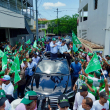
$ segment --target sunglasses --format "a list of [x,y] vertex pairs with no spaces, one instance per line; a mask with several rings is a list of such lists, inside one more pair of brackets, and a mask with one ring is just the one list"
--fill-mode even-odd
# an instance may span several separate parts
[[63,108],[68,108],[68,106],[64,107],[61,108],[65,109]]

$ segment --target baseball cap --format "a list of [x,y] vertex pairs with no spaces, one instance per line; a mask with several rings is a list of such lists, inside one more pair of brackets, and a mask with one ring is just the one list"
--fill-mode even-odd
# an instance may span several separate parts
[[33,100],[29,100],[29,96],[36,95],[38,94],[34,91],[30,91],[26,92],[26,93],[24,97],[21,102],[21,103],[26,104],[26,105],[31,103]]
[[92,53],[88,53],[88,56],[92,56],[93,54]]
[[8,75],[4,75],[4,77],[0,80],[5,81],[6,81],[10,80],[10,76]]
[[89,79],[87,81],[88,84],[92,84],[93,82],[93,80]]
[[26,61],[26,58],[24,58],[23,61]]
[[96,76],[99,77],[101,76],[101,73],[99,71],[95,71]]
[[87,89],[87,86],[83,85],[82,84],[78,90],[78,92],[82,92],[87,91],[88,87]]
[[2,106],[5,102],[7,99],[8,98],[2,97],[0,99],[0,106]]
[[108,100],[109,98],[108,94],[104,91],[102,92],[100,92],[100,97],[102,97]]
[[68,98],[66,95],[63,94],[59,96],[58,100],[58,104],[61,108],[68,107],[70,106]]
[[52,38],[52,41],[56,41],[56,38]]

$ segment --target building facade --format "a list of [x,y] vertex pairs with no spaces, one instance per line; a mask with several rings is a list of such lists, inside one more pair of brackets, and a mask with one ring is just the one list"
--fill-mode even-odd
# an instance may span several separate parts
[[99,44],[97,45],[103,46],[104,50],[104,55],[110,55],[110,0],[79,0],[79,10],[78,8],[79,16],[77,30],[77,34],[79,38],[84,39],[92,43]]
[[[45,35],[45,31],[46,32],[48,27],[48,23],[43,23],[45,22],[49,21],[48,20],[44,18],[39,18],[38,21],[38,28],[39,32],[38,36],[42,36],[41,37]],[[31,29],[35,35],[36,33],[36,21],[34,21],[34,29]]]
[[[2,42],[6,40],[7,39],[12,43],[10,44],[14,45],[16,41],[20,41],[20,39],[24,37],[25,41],[26,39],[26,35],[30,35],[31,36],[33,34],[30,29],[32,29],[34,24],[34,17],[33,4],[33,0],[0,0],[0,41]],[[19,38],[17,37],[18,35],[19,37]],[[20,36],[21,34],[21,38]]]

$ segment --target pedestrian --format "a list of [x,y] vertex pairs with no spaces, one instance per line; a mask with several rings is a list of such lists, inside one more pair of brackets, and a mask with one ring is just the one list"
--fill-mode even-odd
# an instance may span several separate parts
[[[1,105],[3,101],[4,102],[3,100],[5,99],[5,107],[4,106],[4,103],[0,108],[0,110],[3,110],[1,109],[6,110],[13,110],[10,108],[12,108],[7,98],[6,99],[6,95],[4,91],[5,90],[0,90],[0,103]],[[5,108],[6,109],[2,109],[4,108]],[[3,97],[4,99],[2,99]],[[0,87],[0,89],[1,89],[1,88]]]
[[58,98],[58,104],[57,102],[58,109],[56,110],[71,110],[69,108],[70,106],[69,101],[67,96],[62,94],[62,96],[61,94]]
[[86,79],[85,82],[88,88],[88,92],[94,95],[95,98],[97,95],[97,89],[94,85],[93,87],[93,80],[89,79]]
[[82,103],[83,104],[79,106],[78,110],[95,110],[93,107],[93,102],[91,98],[87,97],[83,99]]
[[17,106],[15,110],[36,110],[37,108],[37,100],[31,100],[30,101],[29,96],[37,96],[37,93],[33,91],[30,91],[26,92],[26,93],[20,104]]
[[78,108],[81,104],[84,98],[87,97],[91,98],[93,102],[95,101],[95,97],[90,93],[86,90],[88,89],[87,86],[83,85],[81,86],[80,87],[78,91],[78,93],[76,93],[75,98],[73,109],[73,110],[77,110]]
[[93,104],[93,108],[96,110],[108,110],[109,108],[109,102],[107,101],[109,98],[109,97],[106,92],[104,92],[104,91],[100,93],[100,99],[95,101]]
[[[6,104],[5,106],[5,101],[8,99],[4,97],[1,97],[0,100],[0,110],[5,110]],[[8,110],[8,109],[7,108],[7,110]]]
[[28,64],[28,69],[27,67],[28,71],[26,78],[26,86],[28,82],[29,85],[30,81],[30,80],[32,76],[34,73],[35,69],[37,65],[35,61],[34,63],[32,60],[32,58],[30,58]]
[[73,70],[73,72],[71,74],[72,81],[72,85],[73,87],[75,83],[78,78],[80,73],[81,73],[81,63],[79,63],[79,59],[77,58],[75,58],[75,61],[71,63],[70,67],[70,71]]
[[32,57],[33,63],[34,61],[37,65],[38,63],[40,59],[41,58],[37,55],[39,54],[35,52],[34,55],[33,59]]
[[57,39],[53,38],[51,44],[50,42],[51,54],[51,59],[57,59],[58,46],[56,42],[56,40]]
[[18,90],[17,88],[18,93],[17,91],[18,97],[23,98],[24,97],[24,93],[26,84],[26,80],[25,73],[24,69],[21,69],[20,73],[20,77],[21,79],[18,83]]
[[10,76],[8,75],[3,75],[5,76],[1,79],[2,83],[3,81],[2,88],[5,92],[7,96],[8,95],[12,97],[13,97],[14,87],[11,82],[10,80]]

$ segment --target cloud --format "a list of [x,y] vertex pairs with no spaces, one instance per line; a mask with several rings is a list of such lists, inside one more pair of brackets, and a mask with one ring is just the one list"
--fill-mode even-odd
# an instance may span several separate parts
[[60,2],[54,3],[49,2],[45,2],[43,5],[44,8],[47,9],[51,9],[53,7],[59,7],[66,6],[66,4]]

